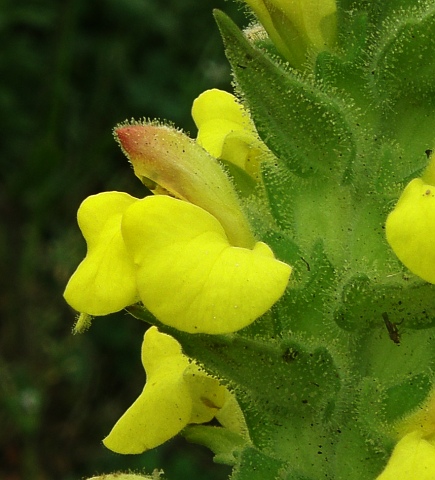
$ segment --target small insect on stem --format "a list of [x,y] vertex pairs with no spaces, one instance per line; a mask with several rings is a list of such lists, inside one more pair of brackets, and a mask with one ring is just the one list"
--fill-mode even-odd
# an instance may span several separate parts
[[310,266],[308,262],[301,256],[300,259],[301,257],[301,259],[305,264],[307,268],[307,271],[310,271]]
[[395,344],[400,345],[400,335],[397,324],[390,321],[386,312],[382,312],[382,317],[386,326],[388,333],[390,338]]

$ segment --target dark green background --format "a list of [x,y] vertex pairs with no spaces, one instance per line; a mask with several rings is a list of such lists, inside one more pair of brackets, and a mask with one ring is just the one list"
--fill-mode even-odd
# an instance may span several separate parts
[[85,196],[107,190],[121,190],[140,197],[144,191],[112,137],[112,127],[125,119],[143,117],[167,119],[195,134],[190,112],[191,102],[202,91],[211,87],[230,89],[230,73],[212,14],[212,8],[222,8],[241,25],[246,24],[239,6],[222,0],[21,0],[0,0],[0,127],[2,172],[0,178],[0,272],[0,480],[71,480],[124,468],[153,470],[162,466],[171,480],[226,478],[230,469],[213,464],[209,451],[177,439],[145,455],[123,457],[107,451],[100,441],[143,388],[144,374],[140,361],[140,346],[145,325],[122,313],[97,320],[89,332],[80,336],[70,335],[75,313],[63,302],[62,293],[66,282],[85,253],[85,245],[75,221],[76,210]]

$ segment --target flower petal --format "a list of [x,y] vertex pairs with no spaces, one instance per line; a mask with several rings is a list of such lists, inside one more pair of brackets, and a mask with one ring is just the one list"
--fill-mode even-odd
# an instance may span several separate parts
[[317,50],[322,51],[326,47],[334,44],[336,36],[336,15],[337,9],[336,0],[305,0],[296,2],[287,0],[271,0],[271,6],[270,11],[276,28],[281,32],[278,21],[279,15],[284,15],[300,36],[306,37],[313,45]]
[[394,252],[403,263],[414,273],[430,283],[435,283],[435,186],[427,184],[420,178],[416,178],[407,185],[394,209],[390,214],[386,223],[386,233],[387,239]]
[[138,267],[137,280],[139,294],[144,304],[159,320],[165,324],[190,333],[209,333],[213,334],[234,332],[248,325],[268,310],[282,295],[287,285],[291,269],[288,265],[275,259],[269,247],[262,243],[257,243],[252,250],[231,246],[220,223],[211,214],[192,204],[166,196],[153,196],[136,202],[124,214],[122,228],[124,240]]
[[217,89],[211,89],[202,93],[194,100],[192,108],[192,116],[198,128],[201,129],[203,125],[212,120],[225,120],[240,128],[249,130],[252,129],[252,124],[246,112],[243,107],[231,93]]
[[233,95],[227,92],[216,89],[212,89],[204,92],[193,102],[192,115],[198,128],[197,143],[215,157],[237,165],[256,179],[259,174],[258,158],[268,151],[267,148],[259,139],[255,128],[246,111]]
[[104,445],[114,452],[126,454],[137,454],[155,447],[170,439],[182,430],[187,424],[191,418],[192,402],[189,389],[183,378],[183,373],[189,364],[188,358],[182,354],[180,346],[176,340],[169,336],[159,332],[156,327],[151,327],[145,334],[142,350],[142,361],[147,373],[147,380],[144,390],[133,404],[117,422],[110,433],[103,441]]
[[192,411],[189,423],[205,423],[211,421],[223,406],[227,397],[227,391],[225,387],[221,385],[217,379],[210,376],[200,369],[196,364],[191,363],[184,372],[184,379],[189,388],[192,401]]
[[279,0],[244,0],[252,8],[278,50],[289,62],[294,67],[300,68],[306,60],[306,55],[308,50],[324,51],[335,44],[337,28],[336,0],[305,0],[301,1]]
[[206,151],[216,158],[222,158],[223,148],[228,134],[236,132],[243,132],[243,129],[240,124],[224,119],[211,119],[205,123],[198,132],[197,143],[203,147]]
[[87,243],[88,250],[86,256],[68,282],[63,296],[71,306],[78,311],[93,315],[105,315],[117,311],[138,301],[135,277],[135,267],[126,249],[121,233],[121,219],[124,212],[128,207],[138,200],[126,193],[116,192],[107,192],[91,196],[84,200],[78,211],[78,220],[79,226]]

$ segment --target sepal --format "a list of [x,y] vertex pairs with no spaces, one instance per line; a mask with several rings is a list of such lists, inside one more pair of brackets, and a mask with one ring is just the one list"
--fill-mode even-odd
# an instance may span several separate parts
[[192,426],[188,426],[182,431],[182,435],[190,442],[205,446],[213,452],[214,456],[214,461],[217,463],[234,466],[238,463],[240,452],[247,445],[247,440],[238,434],[222,427],[217,426],[196,425]]

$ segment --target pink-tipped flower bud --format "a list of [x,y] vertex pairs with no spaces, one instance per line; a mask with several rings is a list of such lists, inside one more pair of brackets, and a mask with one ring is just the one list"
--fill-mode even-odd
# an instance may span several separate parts
[[174,128],[163,125],[151,124],[128,124],[115,127],[115,136],[119,142],[122,149],[132,164],[137,177],[157,194],[168,194],[196,205],[206,210],[218,219],[222,225],[232,245],[250,248],[256,243],[248,222],[241,209],[237,195],[232,184],[216,159],[211,156],[201,147],[182,132]]

